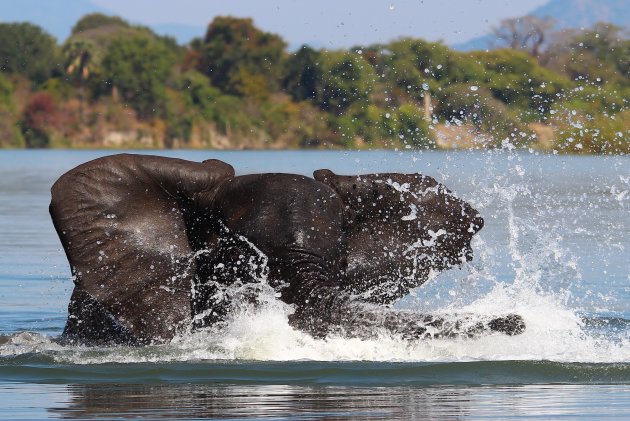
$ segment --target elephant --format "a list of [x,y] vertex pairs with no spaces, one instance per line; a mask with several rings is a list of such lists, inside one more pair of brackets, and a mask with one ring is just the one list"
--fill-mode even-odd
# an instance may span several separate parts
[[495,331],[511,335],[520,333],[526,328],[520,315],[510,314],[485,320],[454,319],[394,309],[390,306],[435,273],[472,259],[471,238],[483,227],[483,218],[468,204],[432,178],[424,175],[388,173],[353,176],[339,176],[328,170],[316,170],[312,178],[300,175],[279,173],[236,175],[233,166],[214,158],[200,162],[148,155],[116,154],[86,162],[62,175],[51,188],[50,214],[70,264],[74,285],[61,342],[94,345],[138,345],[166,343],[182,332],[217,326],[228,321],[236,299],[256,300],[262,285],[273,288],[276,296],[296,310],[288,318],[292,326],[320,339],[332,334],[370,338],[378,328],[408,338],[472,335]]

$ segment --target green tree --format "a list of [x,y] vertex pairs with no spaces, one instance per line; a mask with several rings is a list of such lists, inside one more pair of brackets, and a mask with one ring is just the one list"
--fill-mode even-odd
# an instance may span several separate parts
[[113,27],[128,28],[130,27],[129,23],[121,18],[116,16],[110,16],[99,13],[93,13],[83,16],[73,27],[71,33],[72,35],[76,35],[86,31],[98,28],[108,27],[113,28]]
[[84,115],[85,84],[92,72],[96,50],[94,43],[89,40],[78,37],[72,37],[63,45],[63,52],[65,59],[65,70],[70,79],[74,81],[78,86],[78,93],[80,105],[79,116],[82,123]]
[[203,119],[210,121],[214,121],[216,114],[216,100],[222,95],[221,91],[211,85],[208,79],[203,75],[195,71],[191,71],[182,75],[180,84],[181,90],[184,95],[187,107],[194,109],[201,115]]
[[180,75],[175,89],[181,98],[181,101],[174,100],[172,94],[168,99],[166,110],[166,119],[170,135],[177,134],[173,137],[188,139],[194,124],[202,122],[210,122],[215,124],[223,133],[225,130],[222,113],[226,111],[218,106],[219,98],[224,95],[217,89],[212,87],[207,77],[195,71],[190,71]]
[[477,52],[472,54],[485,68],[485,73],[482,84],[491,90],[494,96],[512,107],[533,111],[540,116],[545,115],[553,105],[560,94],[571,86],[570,81],[563,76],[541,66],[536,59],[524,52],[507,49],[484,52]]
[[173,57],[168,48],[158,41],[146,35],[138,34],[129,38],[117,38],[110,45],[102,63],[104,76],[108,84],[113,88],[117,89],[123,99],[129,102],[142,118],[159,115],[165,99],[165,86],[166,80],[174,63]]
[[[226,93],[244,96],[261,96],[278,89],[282,72],[282,62],[286,44],[278,35],[273,34],[262,31],[255,27],[251,19],[243,19],[231,17],[217,17],[210,24],[206,33],[203,43],[195,43],[199,50],[198,69],[210,78],[213,85],[218,87]],[[252,79],[256,80],[254,84],[248,82]]]
[[159,36],[146,27],[133,25],[118,17],[96,13],[87,15],[80,19],[75,26],[72,35],[65,42],[63,48],[65,59],[65,73],[70,69],[69,75],[72,82],[81,89],[81,85],[85,85],[91,92],[94,97],[105,95],[111,93],[112,87],[102,82],[109,80],[110,76],[103,67],[103,60],[109,54],[112,43],[118,42],[122,39],[133,40],[137,38],[145,38],[150,45],[158,44],[168,50],[167,57],[174,63],[181,60],[184,51],[172,38]]
[[435,148],[435,143],[433,134],[429,129],[428,124],[425,120],[421,109],[412,104],[403,104],[398,108],[396,117],[397,119],[397,134],[399,139],[406,145],[416,147]]
[[22,74],[32,81],[38,84],[43,82],[50,77],[57,63],[57,47],[55,39],[38,26],[27,23],[0,23],[0,71],[8,73],[17,73]]
[[[447,74],[448,68],[447,64],[452,53],[447,47],[440,43],[432,43],[417,39],[406,38],[389,43],[386,47],[388,51],[386,63],[391,72],[390,77],[398,86],[405,88],[411,84],[412,89],[418,91],[422,89],[422,83],[429,79],[441,79]],[[409,76],[405,72],[410,72]]]
[[17,124],[17,116],[15,110],[15,106],[13,102],[13,86],[1,72],[0,74],[0,147],[18,147],[23,146],[23,138]]
[[0,105],[12,106],[12,102],[13,88],[12,84],[8,81],[6,77],[0,73]]
[[599,23],[591,29],[581,32],[569,43],[569,54],[565,56],[563,68],[572,80],[585,80],[600,84],[609,82],[619,84],[630,85],[630,40],[624,39],[621,28],[610,24]]
[[316,103],[325,111],[340,115],[347,109],[355,104],[366,104],[375,82],[376,76],[371,65],[364,60],[362,56],[354,52],[337,51],[339,52],[325,52],[321,54],[321,62],[322,76],[317,86]]
[[383,64],[385,80],[391,89],[396,88],[405,93],[415,101],[419,100],[424,91],[434,92],[442,87],[454,83],[461,83],[474,82],[483,78],[484,68],[480,63],[464,54],[457,53],[440,43],[432,43],[416,39],[406,38],[390,43],[383,47]]
[[245,132],[251,128],[253,124],[251,117],[244,111],[245,107],[244,99],[234,96],[226,95],[211,85],[209,79],[204,75],[196,71],[189,71],[179,76],[175,89],[182,94],[183,102],[183,110],[179,111],[169,102],[167,106],[167,122],[172,126],[182,127],[182,123],[175,122],[180,119],[184,120],[184,126],[202,122],[208,122],[213,123],[218,131],[223,134],[238,132]]
[[320,63],[320,53],[305,45],[300,48],[298,52],[290,56],[286,63],[285,75],[283,81],[283,86],[286,92],[295,100],[300,101],[308,99],[313,99],[316,97],[317,85],[322,77],[322,71]]

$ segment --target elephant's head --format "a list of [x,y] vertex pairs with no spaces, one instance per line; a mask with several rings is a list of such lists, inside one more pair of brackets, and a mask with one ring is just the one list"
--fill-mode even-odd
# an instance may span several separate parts
[[427,280],[431,271],[440,271],[472,259],[471,238],[483,227],[483,220],[475,209],[432,178],[424,175],[387,173],[355,176],[339,176],[328,170],[319,170],[314,173],[315,179],[333,188],[346,205],[346,215],[348,246],[348,259],[347,280],[349,290],[363,300],[380,304],[393,302]]

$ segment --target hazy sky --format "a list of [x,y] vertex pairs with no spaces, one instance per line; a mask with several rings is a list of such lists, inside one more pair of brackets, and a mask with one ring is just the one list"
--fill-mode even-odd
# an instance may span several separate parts
[[264,30],[278,33],[293,46],[305,43],[321,47],[348,47],[353,45],[387,41],[405,35],[434,40],[442,39],[449,44],[465,41],[488,32],[489,28],[504,18],[524,15],[549,0],[393,0],[389,1],[367,0],[150,0],[91,0],[101,6],[132,21],[149,25],[169,23],[205,26],[215,15],[230,15],[254,18],[256,24]]

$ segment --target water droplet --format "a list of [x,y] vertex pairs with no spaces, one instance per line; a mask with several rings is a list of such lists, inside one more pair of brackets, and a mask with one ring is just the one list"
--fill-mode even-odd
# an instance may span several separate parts
[[389,9],[391,11],[395,10],[395,6],[394,4],[390,4]]

